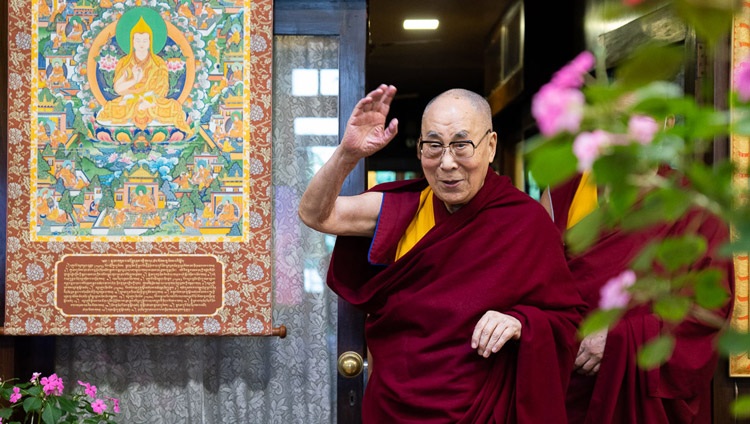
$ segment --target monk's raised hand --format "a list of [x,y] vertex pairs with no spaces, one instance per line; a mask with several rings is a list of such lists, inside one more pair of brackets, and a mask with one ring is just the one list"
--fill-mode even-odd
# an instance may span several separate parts
[[389,111],[390,105],[396,93],[396,88],[391,85],[382,84],[357,103],[347,123],[346,129],[341,142],[341,147],[347,155],[356,160],[369,156],[386,146],[397,134],[398,120],[393,118],[386,127],[385,122]]
[[582,340],[575,360],[575,370],[580,374],[592,376],[598,373],[606,344],[607,334],[607,330],[603,330],[598,332],[590,334]]
[[488,311],[482,317],[476,325],[472,336],[471,343],[472,348],[477,350],[478,355],[488,358],[493,353],[497,353],[510,339],[520,339],[522,326],[520,321],[512,316],[495,311]]

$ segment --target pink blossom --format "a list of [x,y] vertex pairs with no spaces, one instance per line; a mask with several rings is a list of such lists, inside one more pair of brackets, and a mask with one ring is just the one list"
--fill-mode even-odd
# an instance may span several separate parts
[[113,410],[115,413],[119,413],[120,412],[119,399],[115,398],[107,397],[107,399],[112,401],[113,403]]
[[627,6],[636,6],[644,2],[646,0],[623,0],[623,4],[624,4]]
[[101,70],[106,71],[114,71],[116,68],[117,64],[117,60],[114,56],[106,55],[99,60],[99,66]]
[[102,414],[107,408],[107,406],[102,399],[96,399],[91,405],[93,411],[97,414]]
[[38,380],[38,379],[41,375],[42,374],[38,372],[34,372],[31,377],[30,382],[34,382]]
[[15,403],[19,400],[21,399],[22,395],[19,388],[18,387],[14,387],[13,389],[13,393],[10,396],[9,400],[11,403]]
[[56,374],[53,374],[48,377],[43,377],[40,381],[43,387],[43,390],[46,395],[54,395],[58,396],[62,395],[63,389],[64,389],[63,380],[59,378]]
[[113,163],[118,160],[118,155],[117,153],[113,153],[109,155],[107,159],[108,163]]
[[85,393],[89,396],[95,399],[97,391],[97,387],[96,386],[86,382],[82,382],[79,379],[78,384],[84,387],[85,387]]
[[641,144],[648,144],[653,140],[654,136],[659,129],[658,125],[652,117],[641,115],[632,115],[628,124],[628,134],[630,138],[637,141]]
[[178,72],[185,68],[185,63],[182,61],[178,59],[174,60],[170,60],[166,63],[168,71],[171,72]]
[[572,149],[574,154],[578,160],[578,169],[581,171],[589,170],[605,148],[612,144],[612,135],[602,130],[596,130],[592,132],[583,132],[576,137],[573,143]]
[[583,51],[575,58],[555,73],[552,78],[551,84],[561,88],[580,88],[584,82],[583,76],[591,70],[595,63],[595,57],[590,51]]
[[600,309],[607,309],[622,308],[626,306],[630,300],[631,296],[626,289],[635,283],[636,279],[635,273],[631,270],[625,270],[619,275],[608,280],[606,284],[601,288],[599,306]]
[[576,89],[558,87],[550,83],[545,85],[534,96],[532,100],[532,113],[538,124],[541,133],[545,136],[552,136],[562,131],[567,131],[575,134],[579,129],[583,114],[585,99],[583,93]]
[[747,61],[742,61],[736,68],[734,72],[734,90],[737,91],[740,100],[744,102],[750,101],[750,63]]

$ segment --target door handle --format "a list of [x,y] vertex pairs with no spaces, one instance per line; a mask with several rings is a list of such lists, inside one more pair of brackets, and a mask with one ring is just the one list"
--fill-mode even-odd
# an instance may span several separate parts
[[356,352],[352,351],[348,351],[341,354],[338,359],[338,370],[341,375],[348,378],[352,378],[358,376],[364,370],[364,364],[362,356]]

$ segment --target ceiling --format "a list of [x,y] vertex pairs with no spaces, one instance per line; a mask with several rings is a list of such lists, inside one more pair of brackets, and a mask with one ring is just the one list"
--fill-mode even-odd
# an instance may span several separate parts
[[[369,41],[366,70],[367,85],[369,90],[382,83],[392,84],[399,88],[399,98],[419,98],[428,100],[446,89],[457,87],[472,89],[481,92],[483,88],[483,51],[491,32],[510,0],[370,0],[368,5],[369,25]],[[436,31],[407,31],[402,28],[402,21],[407,18],[435,18],[441,21]]]

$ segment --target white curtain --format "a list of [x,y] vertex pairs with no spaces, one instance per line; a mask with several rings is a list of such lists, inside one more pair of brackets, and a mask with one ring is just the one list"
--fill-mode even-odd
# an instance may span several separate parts
[[[337,89],[331,87],[331,78],[337,78],[338,60],[338,40],[334,37],[283,36],[275,38],[274,55],[273,181],[274,185],[274,273],[275,301],[273,316],[275,325],[284,324],[288,330],[287,338],[161,336],[111,337],[58,337],[56,345],[56,371],[70,388],[80,379],[96,385],[102,395],[120,398],[121,412],[116,417],[118,423],[138,424],[213,423],[335,423],[336,335],[336,298],[324,284],[332,239],[310,230],[300,223],[296,212],[299,199],[309,179],[339,138],[329,130],[338,115]],[[325,120],[298,120],[295,128],[295,118],[329,118]],[[317,92],[314,87],[317,74]]]

